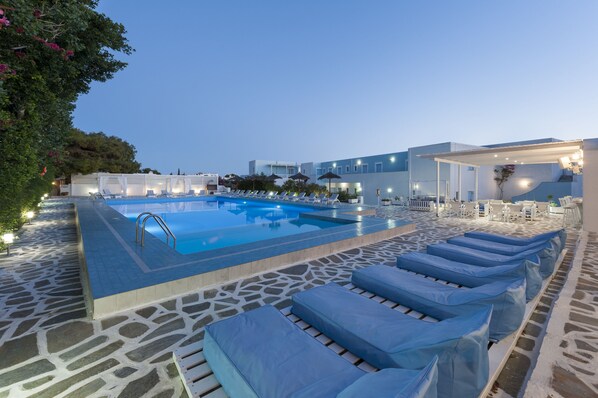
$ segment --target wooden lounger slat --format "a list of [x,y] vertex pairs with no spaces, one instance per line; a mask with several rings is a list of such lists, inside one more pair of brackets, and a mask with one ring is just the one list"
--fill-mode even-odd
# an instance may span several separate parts
[[180,362],[183,368],[188,369],[189,369],[195,366],[201,365],[201,364],[206,362],[205,357],[204,359],[203,351],[200,351],[194,354],[180,359]]
[[194,383],[191,388],[191,392],[193,397],[202,397],[218,389],[220,385],[218,381],[212,373],[210,375]]
[[205,398],[228,398],[222,387],[218,388],[218,389],[211,392],[206,395],[205,394]]
[[184,376],[186,381],[194,383],[197,381],[202,379],[211,374],[212,372],[206,361],[202,364],[194,367],[185,372]]

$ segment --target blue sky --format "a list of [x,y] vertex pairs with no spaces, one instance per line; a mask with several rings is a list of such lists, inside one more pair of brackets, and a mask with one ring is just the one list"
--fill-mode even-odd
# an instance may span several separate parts
[[179,168],[186,172],[247,173],[249,159],[316,161],[401,151],[409,147],[451,141],[477,145],[549,137],[565,139],[598,137],[598,1],[294,1],[100,1],[99,11],[124,24],[135,54],[124,58],[130,65],[108,82],[93,84],[91,92],[79,98],[73,124],[86,131],[100,131],[121,137],[136,146],[141,164],[168,173]]

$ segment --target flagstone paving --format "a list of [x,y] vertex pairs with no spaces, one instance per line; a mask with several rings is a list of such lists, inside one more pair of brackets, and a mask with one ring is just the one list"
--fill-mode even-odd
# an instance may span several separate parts
[[[409,219],[417,224],[417,230],[402,236],[253,277],[163,301],[143,308],[127,311],[99,320],[87,318],[80,280],[76,229],[73,205],[64,199],[53,199],[45,203],[38,217],[19,232],[20,238],[11,250],[11,256],[0,255],[0,397],[182,397],[186,395],[171,358],[174,349],[202,340],[204,325],[268,303],[283,308],[290,304],[290,296],[294,293],[333,281],[346,284],[353,269],[379,263],[394,264],[396,256],[474,229],[519,235],[530,235],[559,227],[561,220],[556,217],[525,225],[443,218],[438,219],[430,213],[410,212],[395,206],[378,208],[378,217]],[[537,353],[552,304],[566,278],[571,262],[570,253],[543,298],[515,352],[494,389],[494,394],[517,396],[524,386],[524,381]],[[567,245],[573,251],[578,234],[571,229]],[[588,322],[589,315],[581,310],[573,322]],[[595,307],[596,301],[578,299],[579,303]],[[595,348],[595,342],[582,338],[581,348],[584,342]]]

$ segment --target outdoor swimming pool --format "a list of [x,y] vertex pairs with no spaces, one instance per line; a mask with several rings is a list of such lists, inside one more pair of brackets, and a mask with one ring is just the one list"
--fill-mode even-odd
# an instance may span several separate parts
[[[210,196],[212,197],[110,201],[110,206],[133,222],[142,212],[150,212],[161,216],[177,238],[176,250],[182,254],[195,253],[314,231],[344,225],[342,223],[312,218],[303,218],[300,214],[323,210],[326,208],[272,202],[252,201]],[[153,219],[148,219],[145,230],[165,242],[167,237]]]

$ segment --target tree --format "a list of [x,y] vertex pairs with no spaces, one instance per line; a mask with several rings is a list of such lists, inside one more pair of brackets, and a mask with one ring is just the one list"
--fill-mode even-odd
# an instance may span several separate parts
[[515,172],[515,165],[506,165],[504,166],[500,166],[494,169],[494,173],[495,175],[494,180],[497,184],[500,193],[499,195],[499,199],[503,200],[504,185]]
[[65,0],[57,1],[35,0],[9,0],[6,5],[0,5],[0,99],[0,232],[16,228],[22,221],[21,213],[32,208],[40,198],[39,191],[48,192],[57,161],[61,158],[63,147],[72,127],[71,116],[78,94],[89,92],[91,81],[107,81],[118,71],[125,67],[126,63],[115,58],[115,53],[131,54],[132,49],[127,42],[123,25],[114,22],[104,15],[95,11],[97,0]]
[[139,172],[146,174],[153,173],[151,174],[159,175],[161,174],[158,170],[146,167],[146,168],[141,169],[141,171]]
[[103,132],[85,134],[82,130],[72,129],[65,148],[63,158],[60,163],[58,168],[58,172],[69,180],[71,175],[79,173],[86,174],[97,172],[124,173],[139,173],[141,164],[135,160],[136,151],[135,147],[122,139],[114,136],[106,136]]

